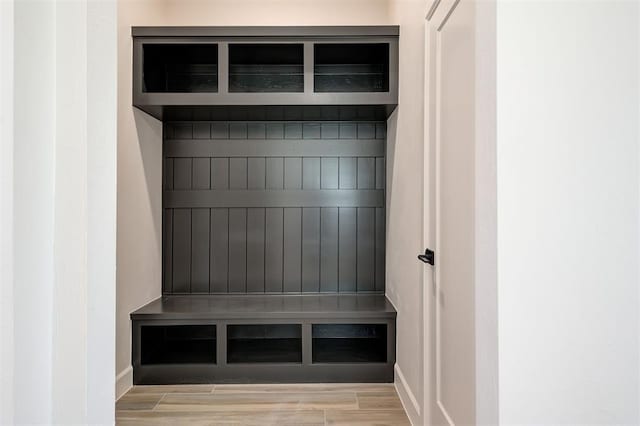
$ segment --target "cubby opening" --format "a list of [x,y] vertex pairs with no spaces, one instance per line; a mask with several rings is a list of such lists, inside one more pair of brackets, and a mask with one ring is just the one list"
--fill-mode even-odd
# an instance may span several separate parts
[[389,45],[385,43],[361,43],[359,44],[314,44],[314,92],[389,92]]
[[157,326],[141,326],[141,364],[171,364],[216,363],[216,325],[177,325]]
[[143,91],[159,93],[181,93],[218,92],[218,44],[202,44],[143,44]]
[[229,44],[229,92],[304,92],[304,53],[303,44]]
[[270,325],[228,325],[227,330],[227,360],[228,364],[237,363],[302,363],[302,333],[300,324],[272,324]]
[[387,326],[383,324],[313,324],[312,329],[312,362],[317,363],[356,363],[387,362]]

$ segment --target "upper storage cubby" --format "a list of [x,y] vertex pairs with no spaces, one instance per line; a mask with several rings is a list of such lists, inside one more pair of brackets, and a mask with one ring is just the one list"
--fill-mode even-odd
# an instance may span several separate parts
[[356,27],[133,27],[133,105],[161,120],[283,120],[291,116],[291,109],[304,113],[304,119],[321,120],[386,119],[395,108],[398,96],[398,26],[362,26]]
[[229,44],[229,92],[233,93],[242,92],[273,92],[277,93],[304,92],[304,77],[303,44],[266,44]]
[[203,43],[195,44],[160,44],[150,43],[142,45],[143,55],[143,92],[150,93],[183,93],[218,92],[218,48],[216,44],[207,44]]
[[389,43],[353,43],[331,44],[319,43],[314,45],[314,92],[389,92]]

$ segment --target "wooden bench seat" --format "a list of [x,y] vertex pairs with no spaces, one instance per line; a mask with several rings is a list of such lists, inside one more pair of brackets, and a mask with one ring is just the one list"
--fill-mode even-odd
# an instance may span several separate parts
[[164,296],[131,313],[133,328],[132,357],[135,384],[220,383],[384,382],[393,382],[393,368],[395,361],[395,327],[396,311],[384,295],[367,294],[325,295],[214,295]]

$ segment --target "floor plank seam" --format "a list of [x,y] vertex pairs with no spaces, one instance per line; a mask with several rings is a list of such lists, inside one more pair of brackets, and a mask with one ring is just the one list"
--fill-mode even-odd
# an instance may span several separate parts
[[166,397],[167,393],[164,393],[158,401],[151,410],[152,411],[156,411],[156,409],[163,399]]

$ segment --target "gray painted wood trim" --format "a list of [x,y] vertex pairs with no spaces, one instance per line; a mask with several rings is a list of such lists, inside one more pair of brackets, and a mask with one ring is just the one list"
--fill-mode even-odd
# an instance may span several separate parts
[[219,42],[218,45],[218,93],[228,94],[229,73],[229,65],[228,46],[228,42]]
[[131,320],[158,319],[262,319],[321,318],[343,318],[359,319],[376,317],[381,318],[395,318],[397,312],[384,294],[281,294],[263,294],[185,295],[169,295],[156,299],[131,313]]
[[304,44],[304,57],[303,61],[304,67],[304,92],[309,93],[313,92],[314,88],[314,42],[305,41]]
[[298,383],[392,383],[394,379],[393,365],[386,363],[362,363],[360,364],[265,364],[261,365],[249,364],[218,365],[209,364],[140,365],[134,366],[133,381],[134,385],[173,384],[226,383]]
[[133,105],[142,105],[145,100],[143,89],[143,42],[134,39],[133,42],[132,77],[133,78],[132,85],[132,101]]
[[[208,106],[212,105],[233,106],[268,105],[278,105],[282,106],[297,105],[316,105],[320,106],[329,105],[397,105],[397,95],[391,92],[359,93],[245,93],[223,93],[219,87],[219,92],[203,93],[154,93],[138,91],[134,99],[134,105],[139,106],[151,105],[174,106]],[[219,73],[219,78],[221,82],[225,73]],[[390,89],[395,84],[390,81]]]
[[309,322],[303,322],[302,327],[302,365],[312,365],[312,324]]
[[206,190],[163,191],[163,208],[213,208],[217,207],[232,208],[264,207],[268,208],[277,207],[384,207],[384,190],[301,190],[291,189],[287,190]]
[[245,157],[249,155],[259,157],[342,157],[346,156],[361,157],[385,157],[385,141],[381,139],[374,139],[368,140],[362,139],[352,140],[340,139],[324,140],[320,143],[316,140],[276,140],[260,139],[244,140],[240,142],[232,140],[215,140],[203,139],[191,140],[168,140],[164,142],[165,157]]
[[131,28],[132,37],[363,37],[378,36],[399,37],[399,25],[387,25],[385,26],[250,26],[187,26],[137,26]]

